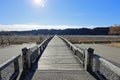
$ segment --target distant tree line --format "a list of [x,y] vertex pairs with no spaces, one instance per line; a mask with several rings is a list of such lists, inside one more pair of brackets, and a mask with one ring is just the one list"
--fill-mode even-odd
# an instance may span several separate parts
[[21,35],[40,35],[38,34],[45,35],[56,35],[54,34],[61,35],[109,35],[109,27],[100,27],[92,29],[87,28],[73,29],[66,29],[62,30],[58,29],[60,30],[54,29],[49,29],[51,30],[45,29],[36,30],[26,31],[4,31],[0,32],[0,35],[6,35],[10,34]]

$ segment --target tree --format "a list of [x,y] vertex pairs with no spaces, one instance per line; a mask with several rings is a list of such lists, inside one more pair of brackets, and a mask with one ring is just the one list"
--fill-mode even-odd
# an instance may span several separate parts
[[43,41],[43,39],[42,35],[39,35],[39,41]]
[[37,44],[40,44],[43,40],[43,39],[42,35],[39,35],[38,38]]
[[2,36],[0,36],[0,46],[4,46],[4,37]]
[[9,46],[10,44],[11,46],[11,37],[13,36],[6,36],[6,38]]

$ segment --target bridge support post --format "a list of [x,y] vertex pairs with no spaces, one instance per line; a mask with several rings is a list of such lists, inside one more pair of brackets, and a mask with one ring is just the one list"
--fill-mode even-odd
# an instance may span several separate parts
[[22,51],[22,56],[23,66],[23,70],[27,70],[27,69],[31,68],[30,57],[29,49],[25,48],[23,48]]
[[27,56],[26,55],[27,59],[27,62],[29,70],[30,69],[32,65],[30,64],[32,63],[31,60],[31,55],[32,53],[30,49],[28,49]]
[[38,47],[37,46],[38,50],[38,55],[40,55],[40,48]]
[[43,48],[44,47],[40,46],[40,54],[42,54]]
[[15,72],[19,72],[19,62],[18,57],[14,62],[14,66]]
[[76,55],[77,51],[77,50],[74,49],[74,55]]
[[14,79],[16,79],[19,74],[19,61],[18,57],[15,61],[14,59],[14,65],[15,75],[13,75]]
[[86,70],[90,72],[92,71],[93,63],[93,57],[94,49],[90,48],[88,48],[86,53],[85,56],[85,70]]

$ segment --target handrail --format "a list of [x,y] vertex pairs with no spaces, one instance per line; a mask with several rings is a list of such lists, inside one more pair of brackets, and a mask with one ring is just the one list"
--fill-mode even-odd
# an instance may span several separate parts
[[[37,58],[41,55],[44,50],[49,42],[53,37],[54,36],[50,37],[44,40],[40,45],[30,48],[23,48],[22,50],[23,54],[22,52],[23,56],[22,54],[23,68],[23,72],[27,69],[31,68],[35,62]],[[17,55],[13,57],[4,63],[0,65],[0,80],[2,79],[1,72],[1,71],[11,64],[13,61],[14,65],[14,71],[15,69],[14,76],[13,74],[10,78],[11,80],[15,80],[19,74],[19,59],[21,56],[21,54],[20,54],[18,55]]]
[[101,62],[99,63],[101,63],[111,70],[112,71],[119,76],[120,76],[120,68],[113,64],[109,61],[102,57],[95,54],[93,54],[93,58],[94,58],[99,61]]
[[19,58],[21,55],[20,54],[18,55],[13,57],[7,61],[0,65],[0,72],[2,70],[10,64],[15,60]]
[[84,58],[85,54],[85,49],[81,48],[82,49],[78,48],[66,39],[62,37],[60,37],[68,46],[74,53],[74,54],[79,61],[79,62],[83,64],[84,67],[84,62],[85,56]]
[[97,79],[103,80],[104,78],[105,77],[106,79],[106,76],[103,77],[102,75],[101,77],[100,68],[100,64],[105,65],[103,66],[107,66],[105,67],[114,73],[118,76],[118,79],[116,80],[120,80],[120,68],[113,64],[108,60],[107,60],[104,58],[95,54],[94,53],[94,49],[90,48],[86,49],[80,48],[78,48],[71,43],[66,39],[62,37],[60,37],[64,42],[65,40],[65,42],[75,54],[76,55],[78,60],[83,64],[83,66],[85,69],[86,70],[91,73],[92,72],[99,78]]
[[[17,55],[17,56],[12,57],[12,58],[0,65],[0,73],[1,73],[2,70],[5,69],[7,66],[9,66],[12,62],[14,62],[14,70],[15,70],[15,73],[16,75],[14,75],[12,77],[14,77],[13,80],[19,74],[19,61],[18,60],[21,57],[21,54]],[[3,78],[1,77],[1,74],[0,74],[0,78]],[[0,79],[1,80],[1,79]]]
[[48,37],[50,38],[45,39],[41,44],[32,48],[23,48],[22,50],[23,54],[22,52],[23,64],[23,70],[30,69],[36,61],[38,59],[36,58],[40,58],[39,57],[42,53],[46,47],[49,42],[53,37]]
[[[101,80],[108,79],[109,80],[109,78],[109,77],[107,76],[112,74],[108,74],[109,73],[112,73],[113,74],[114,72],[114,78],[117,78],[115,80],[120,80],[120,68],[118,67],[108,60],[98,55],[94,54],[94,49],[90,48],[88,48],[87,52],[85,58],[86,56],[86,60],[87,59],[85,63],[87,66],[86,65],[86,70],[91,73],[91,72],[95,74],[99,80]],[[101,68],[104,68],[104,70],[108,70],[107,71],[107,75],[103,74],[104,73],[106,72],[101,72]],[[113,79],[110,79],[110,80],[114,80]]]

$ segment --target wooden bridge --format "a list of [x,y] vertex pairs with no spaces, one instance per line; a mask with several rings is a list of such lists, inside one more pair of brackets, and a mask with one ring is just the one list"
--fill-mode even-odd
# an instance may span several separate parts
[[38,62],[38,68],[34,75],[32,79],[35,80],[41,80],[39,79],[44,80],[86,80],[84,79],[89,80],[94,80],[94,79],[89,73],[84,70],[82,64],[80,64],[80,63],[76,58],[72,51],[67,47],[65,42],[57,36],[55,36],[49,43],[42,55]]
[[[114,80],[120,80],[120,68],[119,68],[107,60],[97,55],[93,54],[94,50],[92,48],[86,49],[78,48],[72,44],[67,40],[62,37],[55,36],[49,38],[44,41],[38,46],[31,48],[23,48],[22,50],[23,54],[22,52],[23,69],[21,71],[20,69],[18,63],[19,65],[19,59],[21,55],[19,55],[13,58],[7,62],[0,66],[0,72],[11,63],[13,62],[14,64],[15,74],[17,75],[13,75],[11,79],[26,80],[96,80],[96,79],[100,80],[104,80],[108,79],[105,75],[100,72],[101,64],[105,66],[104,69],[109,69],[108,73],[110,71],[115,74],[115,76]],[[0,76],[0,79],[2,80],[2,76]],[[112,77],[111,80],[113,79]]]

